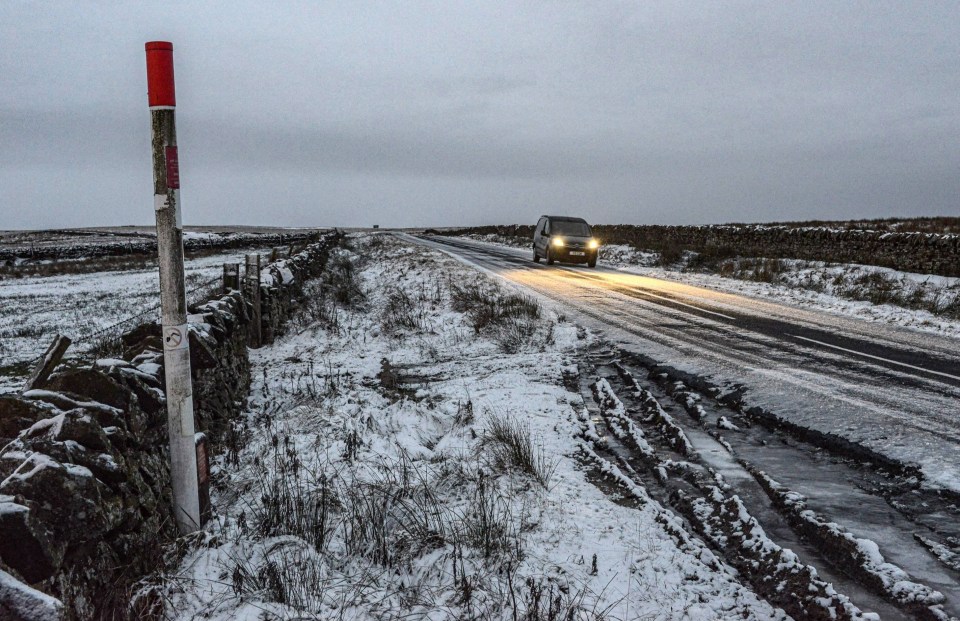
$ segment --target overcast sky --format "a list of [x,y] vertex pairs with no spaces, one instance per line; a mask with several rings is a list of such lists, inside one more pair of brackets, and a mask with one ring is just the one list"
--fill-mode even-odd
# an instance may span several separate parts
[[266,2],[262,0],[83,2],[1,0],[0,5],[0,229],[151,223],[153,216],[144,41],[169,39],[174,45],[184,223],[365,226],[414,226],[532,222],[543,212],[573,214],[598,223],[700,223],[960,214],[960,2],[520,2]]

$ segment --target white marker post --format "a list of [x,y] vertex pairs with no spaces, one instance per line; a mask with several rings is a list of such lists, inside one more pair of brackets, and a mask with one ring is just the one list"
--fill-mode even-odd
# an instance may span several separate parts
[[200,517],[189,343],[187,323],[179,174],[175,119],[175,94],[173,64],[173,45],[168,42],[157,41],[146,43],[149,109],[151,114],[154,196],[160,276],[162,329],[171,465],[171,476],[175,519],[180,533],[185,534],[199,530],[201,524]]

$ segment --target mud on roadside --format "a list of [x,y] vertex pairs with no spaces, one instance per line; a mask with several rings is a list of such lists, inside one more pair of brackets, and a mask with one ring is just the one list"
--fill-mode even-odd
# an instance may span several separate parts
[[[889,617],[947,619],[955,614],[958,548],[957,498],[923,486],[916,466],[898,463],[845,440],[794,425],[747,403],[743,390],[722,390],[701,378],[672,369],[644,356],[598,346],[587,354],[576,378],[563,378],[570,387],[577,383],[592,416],[583,422],[582,440],[596,469],[628,490],[641,485],[660,503],[682,515],[686,528],[700,536],[760,594],[798,618],[862,618],[863,613],[846,595]],[[790,466],[761,456],[778,454],[802,455],[832,484],[853,494],[871,497],[895,515],[900,539],[918,555],[927,556],[913,567],[901,568],[883,557],[883,546],[852,534],[860,526],[854,507],[837,513],[824,512],[824,502],[811,511],[804,496],[776,482],[777,469]],[[727,455],[704,457],[710,440]],[[835,585],[827,584],[819,575],[832,571]],[[915,568],[924,579],[908,573]],[[800,549],[800,557],[786,548]]]

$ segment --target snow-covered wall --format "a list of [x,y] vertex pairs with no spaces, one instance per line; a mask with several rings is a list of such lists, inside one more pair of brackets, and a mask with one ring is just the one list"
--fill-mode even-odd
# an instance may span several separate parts
[[[894,268],[903,271],[960,277],[960,235],[946,234],[852,230],[824,227],[794,227],[770,225],[721,225],[687,226],[631,225],[593,225],[594,233],[606,243],[632,245],[637,248],[661,251],[665,249],[688,250],[719,256],[790,258],[839,263],[854,263]],[[532,239],[533,226],[527,225],[477,227],[444,231],[442,234],[491,233]]]
[[[176,536],[170,508],[162,352],[159,326],[149,323],[124,334],[125,354],[122,359],[97,360],[93,367],[61,370],[40,390],[29,391],[20,397],[0,397],[0,571],[16,578],[0,582],[0,611],[7,600],[37,593],[31,606],[49,609],[50,618],[82,619],[108,618],[128,605],[130,584],[157,568],[164,544]],[[215,448],[244,402],[251,381],[247,342],[252,316],[248,301],[238,292],[232,292],[191,309],[191,356],[197,429],[207,435]],[[330,249],[339,243],[340,235],[328,234],[299,254],[267,266],[261,283],[262,329],[266,343],[283,331],[286,318],[302,296],[302,284],[322,271]],[[55,601],[43,593],[63,602],[62,612]]]
[[[80,231],[63,231],[70,239],[65,242],[47,242],[41,237],[37,244],[26,241],[12,242],[0,247],[0,262],[14,263],[19,260],[38,261],[155,253],[157,248],[155,235],[103,235],[109,239],[98,238],[94,241],[83,240],[84,233]],[[272,245],[303,244],[317,241],[322,234],[317,232],[292,231],[287,233],[252,233],[240,232],[207,234],[186,232],[183,240],[185,250],[244,248],[254,246],[264,247]],[[50,235],[46,231],[39,235]]]

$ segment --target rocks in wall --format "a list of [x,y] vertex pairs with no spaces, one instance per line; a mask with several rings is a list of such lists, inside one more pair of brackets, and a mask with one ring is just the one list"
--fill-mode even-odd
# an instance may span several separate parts
[[[105,240],[98,243],[48,244],[41,243],[37,244],[32,243],[0,248],[0,263],[12,264],[19,260],[60,260],[87,257],[115,256],[137,254],[147,255],[156,252],[156,239],[151,235],[138,235],[112,241]],[[260,247],[275,245],[295,244],[317,242],[324,234],[314,231],[293,231],[285,233],[236,233],[207,236],[188,236],[184,241],[184,250],[193,251],[208,249],[224,249]],[[76,237],[92,234],[88,231],[63,231],[68,235]]]
[[669,246],[696,251],[727,252],[732,256],[800,259],[839,263],[855,263],[888,267],[905,271],[960,277],[960,235],[921,233],[896,233],[862,230],[847,230],[819,227],[794,227],[755,225],[663,226],[601,225],[594,227],[595,233],[607,243],[625,243],[639,248],[659,250]]
[[[10,396],[0,396],[0,445],[4,445],[16,437],[21,430],[50,415],[50,411],[42,406],[31,401],[21,399]],[[0,469],[0,479],[4,476]]]
[[0,570],[0,619],[7,621],[56,621],[61,618],[63,606],[58,600],[25,585],[6,572]]
[[[218,299],[192,308],[191,318],[199,320],[191,323],[190,340],[196,425],[197,430],[207,432],[213,437],[218,437],[230,420],[240,413],[250,382],[250,365],[247,353],[247,326],[253,317],[248,303],[239,292],[234,291]],[[157,361],[162,365],[162,355]]]
[[[124,334],[125,353],[122,359],[99,359],[89,368],[61,370],[52,376],[46,389],[29,391],[18,397],[0,397],[0,511],[0,618],[10,610],[42,610],[47,618],[84,619],[121,616],[129,600],[129,587],[140,577],[156,569],[163,542],[176,538],[170,499],[162,349],[159,326],[148,323]],[[240,292],[230,292],[213,301],[191,307],[190,335],[196,428],[215,440],[241,411],[249,389],[250,371],[246,334],[253,314]],[[295,256],[268,267],[260,292],[269,310],[263,313],[263,328],[270,338],[282,332],[283,324],[302,294],[302,282],[322,271],[329,250],[339,242],[340,236],[332,233]]]
[[[64,612],[69,619],[91,618],[123,605],[124,591],[116,587],[149,570],[163,536],[172,536],[166,498],[167,460],[158,438],[162,435],[158,412],[151,414],[142,410],[136,394],[109,374],[117,373],[115,364],[107,371],[100,369],[69,370],[55,376],[50,386],[58,389],[26,392],[23,399],[41,404],[54,414],[21,431],[0,457],[6,475],[0,486],[5,504],[3,527],[5,544],[0,547],[1,562],[35,588],[70,601]],[[7,532],[18,534],[8,539]]]

